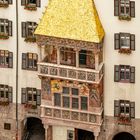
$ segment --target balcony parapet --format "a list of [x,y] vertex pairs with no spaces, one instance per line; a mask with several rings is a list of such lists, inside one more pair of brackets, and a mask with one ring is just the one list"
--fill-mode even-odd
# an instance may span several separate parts
[[81,123],[85,124],[89,124],[94,125],[101,126],[103,121],[101,116],[103,111],[103,109],[98,113],[86,111],[76,110],[63,108],[59,107],[49,106],[41,106],[41,117],[45,118],[54,119],[67,121]]
[[78,68],[70,66],[62,65],[47,63],[38,63],[39,69],[39,76],[48,77],[64,79],[82,82],[93,83],[99,83],[103,76],[103,64],[100,64],[99,69],[100,70],[96,70],[84,68]]

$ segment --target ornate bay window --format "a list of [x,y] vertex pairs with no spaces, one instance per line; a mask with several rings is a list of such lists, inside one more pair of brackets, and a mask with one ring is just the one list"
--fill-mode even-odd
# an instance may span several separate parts
[[64,65],[68,65],[75,66],[76,64],[76,55],[75,51],[71,48],[66,48],[62,47],[61,49],[60,47],[60,55],[61,59],[60,57],[60,63]]
[[85,68],[93,68],[94,70],[95,66],[95,57],[93,53],[93,52],[85,50],[81,50],[79,53],[79,66]]
[[63,87],[62,89],[62,93],[54,93],[54,106],[62,107],[64,108],[79,109],[84,110],[88,110],[88,98],[87,96],[83,96],[79,95],[79,89],[70,87]]

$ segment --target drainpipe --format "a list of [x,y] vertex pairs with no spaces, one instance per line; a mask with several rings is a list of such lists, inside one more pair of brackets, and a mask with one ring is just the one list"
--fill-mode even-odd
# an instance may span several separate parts
[[16,140],[18,140],[18,58],[19,52],[18,54],[19,50],[19,40],[18,35],[19,37],[18,28],[19,30],[18,23],[18,0],[16,0]]

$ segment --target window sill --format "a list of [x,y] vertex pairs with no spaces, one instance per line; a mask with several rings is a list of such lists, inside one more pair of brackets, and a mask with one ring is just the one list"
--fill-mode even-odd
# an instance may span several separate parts
[[4,40],[9,39],[9,36],[6,34],[4,34],[0,33],[0,39]]
[[30,11],[36,11],[37,9],[36,5],[28,4],[23,8]]
[[130,21],[131,19],[132,18],[128,15],[120,15],[119,18],[119,20],[125,20]]
[[4,106],[8,106],[9,104],[9,102],[7,101],[0,101],[0,105]]
[[30,43],[35,43],[36,42],[36,38],[34,37],[26,37],[24,41]]
[[0,7],[6,8],[10,6],[9,5],[8,3],[0,3]]
[[125,125],[131,125],[131,121],[130,118],[126,117],[119,117],[118,120],[118,124]]
[[131,50],[128,48],[129,49],[124,48],[120,48],[122,49],[119,49],[119,53],[126,54],[131,54]]
[[25,104],[24,107],[30,109],[37,109],[37,105],[27,104]]

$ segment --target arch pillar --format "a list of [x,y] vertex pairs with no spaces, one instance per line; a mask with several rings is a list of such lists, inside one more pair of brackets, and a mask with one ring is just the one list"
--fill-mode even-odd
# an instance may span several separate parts
[[93,132],[94,138],[94,140],[98,140],[99,132]]
[[50,125],[44,125],[45,131],[45,140],[53,140],[53,139],[52,126]]

